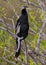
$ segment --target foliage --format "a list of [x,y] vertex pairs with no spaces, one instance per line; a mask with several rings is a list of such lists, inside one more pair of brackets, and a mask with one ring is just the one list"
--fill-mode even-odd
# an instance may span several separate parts
[[[12,37],[13,36],[8,33],[8,32],[4,31],[4,30],[0,29],[0,65],[15,65],[14,62],[16,62],[17,63],[17,65],[23,65],[21,63],[23,63],[23,62],[26,63],[26,59],[25,56],[22,50],[21,49],[20,60],[18,62],[16,62],[16,60],[14,59],[15,57],[14,57],[14,52],[15,52],[16,44],[15,42],[16,42],[15,39]],[[43,23],[44,23],[42,22],[44,18],[44,12],[42,12],[42,10],[40,8],[36,8],[37,7],[29,6],[30,10],[29,10],[28,15],[29,16],[29,24],[31,29],[33,29],[33,31],[35,31],[36,33],[33,33],[33,32],[29,34],[28,37],[26,38],[27,44],[28,44],[29,48],[33,48],[35,50],[36,49],[37,41],[38,41],[38,37],[39,37],[39,32],[41,28]],[[2,18],[5,21],[5,23],[8,23],[12,25],[12,20],[11,20],[13,18],[14,19],[14,25],[16,23],[17,19],[18,19],[17,16],[15,15],[15,12],[17,13],[18,16],[20,15],[21,10],[22,6],[27,5],[27,3],[24,3],[19,0],[8,0],[9,1],[9,3],[7,2],[7,0],[0,0],[0,18]],[[41,44],[40,44],[40,53],[42,51],[42,48],[43,50],[46,50],[46,44],[45,43],[46,43],[46,40],[44,40],[44,38],[42,39],[42,41],[40,42]],[[36,64],[32,58],[30,58],[30,56],[29,57],[30,58],[29,60],[29,65],[36,65]],[[6,25],[2,23],[0,23],[0,26],[6,27]],[[40,3],[35,0],[30,0],[31,2],[36,2],[38,4]],[[13,28],[10,28],[10,31],[11,31],[15,33],[15,30],[13,30]],[[9,62],[2,58],[2,57],[6,57],[6,59],[10,60]],[[25,52],[25,48],[22,46]],[[38,63],[38,65],[41,65],[41,63]],[[13,63],[10,63],[10,61],[12,61]],[[15,12],[14,12],[14,9],[15,9]],[[13,54],[10,56],[10,54]],[[8,18],[10,18],[9,20]],[[9,3],[11,3],[9,4]],[[13,7],[13,6],[15,6]],[[13,6],[12,6],[13,5]],[[12,6],[12,7],[11,6]],[[13,27],[13,26],[12,26]],[[46,29],[46,28],[45,28]],[[32,34],[33,33],[33,34]],[[24,44],[23,44],[24,45]],[[14,61],[14,62],[13,62]]]

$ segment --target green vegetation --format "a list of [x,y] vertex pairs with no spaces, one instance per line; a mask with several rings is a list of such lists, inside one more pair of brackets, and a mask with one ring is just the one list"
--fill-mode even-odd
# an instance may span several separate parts
[[[16,48],[16,40],[14,39],[11,34],[8,33],[9,33],[1,29],[0,29],[0,65],[14,65],[14,63],[12,64],[9,63],[9,62],[7,62],[4,59],[2,59],[2,57],[6,57],[8,60],[16,62],[17,63],[17,65],[21,65],[21,61],[19,61],[17,62],[15,60],[14,58],[16,58],[14,57],[15,48]],[[36,32],[36,34],[32,34],[33,32],[28,35],[28,37],[26,38],[26,41],[29,46],[29,48],[33,48],[35,50],[36,49],[37,41],[38,41],[38,37],[39,37],[39,32],[41,28],[43,23],[42,21],[44,19],[44,14],[42,13],[42,10],[40,8],[36,8],[32,6],[29,6],[29,8],[32,10],[29,10],[29,13],[28,14],[29,14],[29,24],[31,29],[33,29]],[[6,1],[5,0],[0,0],[0,18],[2,18],[5,21],[5,23],[8,23],[12,25],[12,20],[8,19],[8,18],[13,18],[14,19],[14,23],[16,23],[17,19],[18,19],[17,16],[15,15],[15,12],[19,15],[21,14],[20,12],[21,12],[21,9],[23,5],[27,5],[27,3],[23,3],[20,0],[8,0],[9,1],[9,3]],[[44,40],[44,38],[41,41],[40,43],[42,43],[40,44],[40,51],[42,51],[42,48],[43,50],[46,50],[46,40]],[[23,51],[21,50],[20,59],[22,60],[22,62],[24,62],[25,63],[26,62],[26,59],[24,54]],[[36,65],[36,63],[34,62],[34,60],[30,57],[30,59],[29,59],[29,65]],[[0,26],[6,27],[6,25],[0,22]],[[12,31],[14,34],[15,30],[13,30],[13,28],[10,28],[10,31]],[[36,0],[30,0],[32,3],[33,1],[37,3],[39,3]],[[11,7],[12,4],[14,6],[14,9]],[[41,63],[38,63],[38,65],[43,65]],[[9,55],[12,53],[12,55],[10,56]],[[14,12],[14,9],[15,9],[15,12]],[[46,29],[45,27],[44,29]],[[7,48],[5,49],[5,47]],[[46,31],[43,31],[46,32]],[[11,3],[9,4],[9,3]],[[5,17],[7,17],[5,18]],[[24,51],[26,51],[24,50]],[[14,18],[13,17],[14,17]],[[7,18],[7,19],[6,19]],[[23,44],[24,45],[24,44]],[[23,46],[22,46],[23,47]]]

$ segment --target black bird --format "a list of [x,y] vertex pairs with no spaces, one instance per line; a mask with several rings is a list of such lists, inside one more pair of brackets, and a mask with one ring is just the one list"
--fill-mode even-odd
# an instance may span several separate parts
[[28,19],[28,15],[26,9],[26,7],[24,7],[21,12],[21,15],[17,21],[16,26],[16,33],[19,38],[16,38],[16,42],[17,48],[15,55],[16,58],[19,56],[21,47],[21,41],[25,39],[28,35],[29,26]]

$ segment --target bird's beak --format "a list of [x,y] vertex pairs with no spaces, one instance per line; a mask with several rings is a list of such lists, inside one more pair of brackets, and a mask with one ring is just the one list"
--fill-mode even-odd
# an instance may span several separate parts
[[28,6],[22,6],[22,8],[20,9],[28,8]]
[[27,6],[23,6],[22,8],[21,6],[21,10],[25,8],[26,8],[27,11],[31,9]]

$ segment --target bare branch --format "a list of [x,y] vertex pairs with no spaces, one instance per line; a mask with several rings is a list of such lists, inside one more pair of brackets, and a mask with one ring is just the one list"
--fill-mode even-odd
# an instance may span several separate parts
[[23,37],[21,37],[21,38],[17,36],[17,35],[12,32],[6,27],[5,28],[0,26],[0,29],[4,30],[11,34],[12,35],[14,39],[19,38],[19,39],[23,39]]
[[42,36],[43,30],[45,26],[46,22],[46,15],[44,18],[44,21],[41,29],[39,35],[36,48],[36,52],[39,52],[40,44]]
[[[1,18],[0,17],[0,22],[6,25],[6,27],[11,29],[12,28],[13,30],[13,26],[10,24],[6,22]],[[5,16],[5,18],[6,18],[6,17]]]
[[28,3],[28,5],[32,5],[33,6],[41,9],[41,6],[40,6],[35,3],[31,2],[28,0],[21,0],[24,2]]
[[[4,16],[4,18],[12,21],[12,24],[13,26],[11,26],[11,29],[13,27],[13,29],[14,31],[15,29],[14,19],[12,18],[8,18]],[[8,25],[7,22],[6,24]]]
[[5,46],[4,50],[4,54],[6,52],[11,54],[4,57],[8,58],[13,55],[14,55],[13,51],[12,54]]
[[31,28],[29,28],[29,31],[35,34],[37,33]]
[[9,33],[16,39],[17,36],[12,32],[6,28],[0,26],[0,29],[7,31]]
[[25,53],[26,61],[26,65],[30,65],[28,63],[28,53],[26,41],[24,39],[25,47]]
[[43,65],[45,65],[46,63],[46,62],[43,58],[42,60],[42,55],[37,54],[34,50],[30,49],[28,52],[29,54],[36,63],[38,64],[39,62]]
[[14,12],[18,19],[19,17],[15,11],[15,9],[13,5],[8,1],[10,0],[7,0],[7,1]]
[[5,61],[11,64],[17,65],[16,64],[16,63],[7,59],[4,57],[2,57]]

